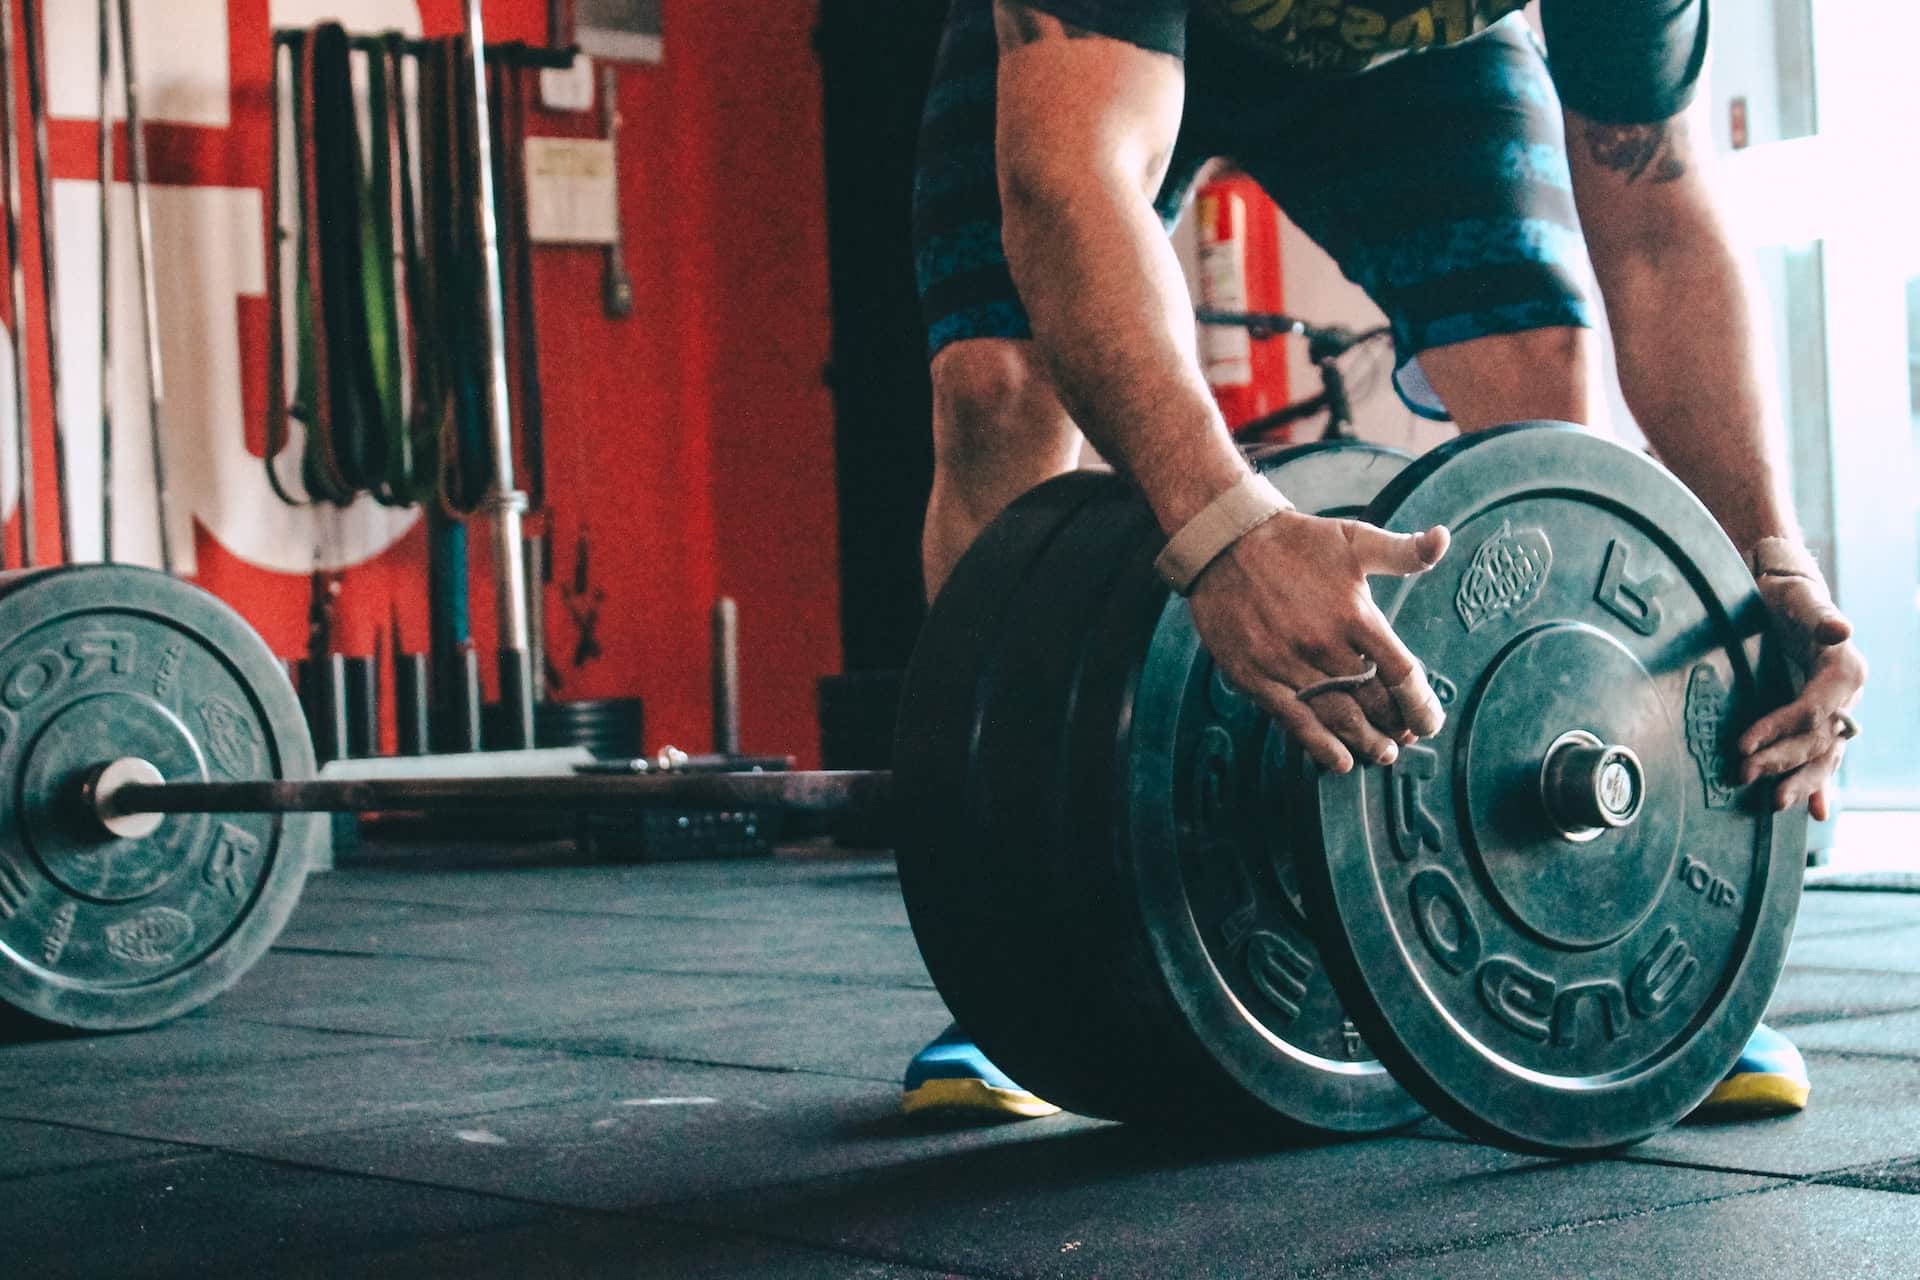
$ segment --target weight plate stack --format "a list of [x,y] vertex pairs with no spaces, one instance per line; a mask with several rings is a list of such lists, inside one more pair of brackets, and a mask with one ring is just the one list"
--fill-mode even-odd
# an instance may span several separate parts
[[[916,704],[911,673],[901,743],[948,739],[945,798],[902,791],[902,883],[929,968],[964,1028],[1023,1086],[1080,1113],[1167,1124],[1375,1132],[1408,1124],[1421,1112],[1364,1050],[1320,975],[1290,887],[1286,810],[1258,803],[1264,720],[1213,676],[1182,601],[1171,599],[1150,565],[1162,539],[1146,508],[1123,486],[1063,513],[1044,488],[1028,498],[1055,517],[1042,529],[1025,510],[1026,539],[994,525],[980,542],[1003,553],[953,579],[964,594],[935,605],[912,671],[961,646],[967,660],[947,666],[949,702]],[[1261,464],[1307,509],[1359,507],[1406,461],[1403,456],[1363,445],[1300,448]],[[1215,740],[1225,733],[1243,750],[1242,765],[1216,778]],[[1233,809],[1191,810],[1195,794],[1230,800]],[[1306,964],[1296,1001],[1288,960]],[[971,628],[969,645],[955,646],[954,626]],[[1228,706],[1226,725],[1205,709]],[[971,677],[971,699],[953,687]]]
[[94,768],[111,759],[136,756],[153,764],[167,781],[305,779],[315,770],[311,740],[284,669],[253,630],[220,600],[166,575],[133,567],[90,565],[0,575],[0,688],[0,777],[10,779],[7,804],[0,806],[0,1000],[36,1018],[74,1029],[115,1030],[150,1026],[195,1009],[235,982],[272,944],[298,900],[311,858],[326,836],[325,815],[172,815],[138,838],[115,838],[102,827],[82,794]]
[[1063,851],[1071,839],[1064,803],[1065,750],[1074,714],[1074,674],[1085,648],[1087,623],[1156,530],[1149,511],[1130,494],[1118,490],[1112,498],[1082,505],[1034,559],[1029,572],[1006,593],[1006,620],[976,679],[976,728],[970,738],[961,830],[973,854],[967,910],[993,926],[979,935],[1025,975],[1031,998],[1003,1000],[988,1022],[962,1022],[992,1060],[1026,1088],[1074,1112],[1122,1118],[1130,1113],[1129,1101],[1162,1077],[1157,1068],[1147,1080],[1126,1069],[1139,1028],[1128,1025],[1110,994],[1103,955],[1089,964],[1080,942],[1082,919],[1099,908],[1098,889]]
[[922,955],[949,1008],[962,1025],[991,1038],[1001,1024],[1018,1029],[987,1050],[1046,1072],[1045,1064],[1021,1053],[1027,1043],[1044,1052],[1052,1036],[1071,1038],[1077,1034],[1077,1007],[1055,999],[1048,974],[1008,938],[1005,918],[1037,896],[1033,885],[999,879],[982,864],[982,849],[971,827],[974,741],[979,723],[979,676],[995,652],[1002,626],[1020,624],[1008,609],[1009,586],[1021,581],[1050,541],[1089,503],[1113,504],[1127,499],[1127,485],[1110,473],[1074,472],[1049,481],[1020,498],[974,540],[933,603],[905,675],[895,744],[893,800],[897,830],[896,852],[903,895]]
[[1447,444],[1409,467],[1368,509],[1368,519],[1399,532],[1447,524],[1454,544],[1438,567],[1416,578],[1375,580],[1375,598],[1451,706],[1445,728],[1388,766],[1312,778],[1302,793],[1313,831],[1299,843],[1301,880],[1335,984],[1360,1030],[1411,1093],[1463,1132],[1525,1151],[1580,1152],[1622,1147],[1669,1126],[1699,1103],[1737,1059],[1777,982],[1799,899],[1807,814],[1773,812],[1769,784],[1739,785],[1735,744],[1746,726],[1793,695],[1767,639],[1768,615],[1742,559],[1699,501],[1657,464],[1636,452],[1559,424],[1524,424]]

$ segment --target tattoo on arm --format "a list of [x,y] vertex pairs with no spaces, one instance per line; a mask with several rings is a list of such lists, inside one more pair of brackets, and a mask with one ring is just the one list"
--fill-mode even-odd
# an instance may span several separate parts
[[1028,5],[1014,0],[995,0],[994,15],[997,38],[1002,51],[1033,44],[1054,35],[1062,35],[1068,39],[1096,38],[1100,34],[1073,23],[1038,12]]
[[1621,173],[1629,185],[1645,176],[1655,184],[1676,181],[1688,173],[1688,165],[1679,139],[1673,136],[1666,122],[1638,125],[1611,125],[1588,122],[1583,129],[1590,157],[1596,165]]

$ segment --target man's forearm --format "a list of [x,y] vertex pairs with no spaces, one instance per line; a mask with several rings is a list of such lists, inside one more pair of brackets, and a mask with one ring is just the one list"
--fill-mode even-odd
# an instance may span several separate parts
[[1629,406],[1657,455],[1700,497],[1744,554],[1763,536],[1799,537],[1782,456],[1783,433],[1763,381],[1763,333],[1747,282],[1731,247],[1711,221],[1678,229],[1658,246],[1622,253],[1616,263],[1597,262],[1615,337],[1622,385]]
[[1085,186],[1070,192],[1034,193],[1011,183],[1006,186],[1003,232],[1007,256],[1041,352],[1071,414],[1102,455],[1135,477],[1165,530],[1173,532],[1233,484],[1247,470],[1204,381],[1194,349],[1191,303],[1179,264],[1149,203],[1134,191]]

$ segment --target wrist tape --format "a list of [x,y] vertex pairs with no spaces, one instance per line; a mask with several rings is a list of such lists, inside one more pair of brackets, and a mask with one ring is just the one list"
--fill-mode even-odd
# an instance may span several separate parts
[[1205,507],[1172,536],[1154,563],[1155,570],[1177,594],[1187,595],[1204,570],[1245,535],[1282,512],[1295,509],[1262,473],[1250,472]]

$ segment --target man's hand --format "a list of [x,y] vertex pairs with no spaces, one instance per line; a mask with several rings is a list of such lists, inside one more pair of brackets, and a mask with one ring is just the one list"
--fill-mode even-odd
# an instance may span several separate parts
[[[1197,630],[1226,678],[1280,722],[1319,766],[1339,774],[1352,768],[1354,754],[1385,765],[1397,758],[1397,746],[1437,733],[1445,718],[1419,664],[1394,633],[1369,593],[1367,575],[1408,576],[1426,571],[1443,558],[1449,544],[1448,530],[1438,527],[1419,534],[1394,534],[1357,521],[1282,512],[1241,539],[1203,573],[1189,598]],[[1372,664],[1377,677],[1357,688],[1314,694],[1313,686],[1363,672]]]
[[1740,739],[1743,784],[1765,777],[1781,778],[1774,792],[1774,808],[1783,811],[1805,801],[1816,821],[1829,816],[1832,781],[1842,759],[1852,722],[1845,714],[1857,706],[1867,673],[1865,658],[1851,642],[1852,626],[1836,607],[1823,580],[1808,559],[1805,572],[1767,572],[1764,567],[1757,580],[1759,591],[1775,616],[1790,659],[1806,680],[1796,700],[1756,722]]

